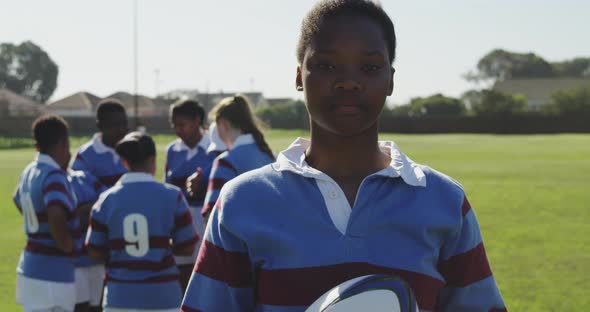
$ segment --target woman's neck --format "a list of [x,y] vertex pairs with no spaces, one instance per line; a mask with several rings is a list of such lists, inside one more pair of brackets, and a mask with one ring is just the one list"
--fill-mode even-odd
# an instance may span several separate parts
[[312,125],[311,136],[311,144],[309,148],[306,152],[306,161],[313,167],[321,171],[334,178],[355,176],[360,177],[364,177],[380,170],[388,166],[390,162],[389,156],[382,152],[379,147],[378,140],[378,132],[376,127],[354,136],[340,136],[327,131],[316,126]]

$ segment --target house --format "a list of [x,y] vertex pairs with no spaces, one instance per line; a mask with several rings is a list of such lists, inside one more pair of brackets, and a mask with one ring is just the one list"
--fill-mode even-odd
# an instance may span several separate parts
[[6,89],[0,89],[0,117],[27,116],[35,116],[44,113],[44,109],[43,105],[36,102],[26,97],[20,95],[10,90]]
[[552,95],[559,91],[564,91],[574,89],[583,86],[590,86],[590,79],[576,78],[534,78],[529,79],[510,79],[496,82],[492,89],[506,94],[517,95],[517,94],[525,96],[527,100],[529,109],[534,111],[540,109],[540,107],[548,103]]
[[197,100],[203,107],[205,111],[209,111],[224,98],[233,96],[237,93],[240,93],[244,95],[248,98],[253,109],[256,109],[260,107],[264,107],[269,105],[262,92],[225,92],[221,91],[217,93],[202,93],[192,89],[182,89],[180,90],[174,90],[162,95],[161,98],[172,99],[177,99],[184,98]]
[[[157,116],[161,114],[161,112],[152,99],[148,97],[142,95],[138,95],[137,99],[138,117],[148,117]],[[121,101],[127,112],[127,116],[135,116],[135,96],[129,93],[125,92],[116,92],[104,98],[113,98]]]
[[46,111],[62,116],[85,116],[87,117],[95,115],[96,109],[98,104],[101,100],[101,98],[89,92],[79,92],[46,105]]
[[291,98],[267,98],[268,107],[269,106],[273,106],[286,104],[294,102],[295,100]]

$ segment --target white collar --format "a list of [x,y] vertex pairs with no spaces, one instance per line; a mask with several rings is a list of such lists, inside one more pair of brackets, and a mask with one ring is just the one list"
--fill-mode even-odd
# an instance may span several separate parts
[[[422,169],[401,151],[393,141],[380,141],[379,145],[382,150],[390,155],[392,160],[389,166],[372,175],[377,175],[391,177],[401,177],[405,183],[414,186],[419,186],[426,187],[426,177]],[[311,143],[308,139],[298,138],[285,150],[279,153],[276,163],[272,167],[278,171],[288,170],[303,176],[316,178],[320,178],[326,175],[320,171],[308,165],[305,159],[305,152]]]
[[234,142],[232,149],[233,149],[239,146],[244,145],[255,143],[255,142],[254,138],[252,134],[243,134],[239,136],[238,136]]
[[35,160],[36,161],[39,163],[42,163],[48,165],[57,169],[61,169],[61,168],[52,157],[46,154],[41,153],[37,153]]
[[186,161],[197,155],[199,151],[199,147],[203,148],[206,152],[209,147],[210,143],[210,139],[208,134],[202,132],[202,137],[198,144],[197,144],[192,148],[188,147],[183,141],[182,139],[178,138],[175,141],[172,147],[173,151],[177,152],[186,151],[187,151]]
[[220,139],[219,134],[217,128],[216,122],[213,122],[209,127],[209,134],[210,144],[207,150],[208,154],[209,153],[213,151],[223,151],[227,150],[227,148],[225,144],[221,138]]
[[102,135],[99,133],[94,134],[94,135],[92,139],[92,146],[96,152],[97,154],[110,153],[113,157],[113,163],[117,163],[119,161],[119,157],[115,150],[114,149],[110,147],[105,145],[102,140]]
[[123,184],[141,182],[155,182],[155,179],[151,174],[143,172],[128,172],[121,177],[117,183],[118,184]]

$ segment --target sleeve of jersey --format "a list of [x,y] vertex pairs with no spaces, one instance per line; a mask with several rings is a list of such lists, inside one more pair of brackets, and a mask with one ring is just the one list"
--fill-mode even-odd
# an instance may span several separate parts
[[462,223],[457,235],[445,244],[441,252],[441,259],[438,264],[438,269],[445,279],[446,284],[439,293],[438,311],[453,311],[496,312],[507,311],[499,290],[491,271],[485,251],[478,223],[474,212],[465,196],[462,206]]
[[201,214],[204,215],[211,213],[219,196],[221,189],[225,183],[234,178],[238,175],[236,169],[230,162],[223,158],[219,158],[214,161],[209,178],[208,186]]
[[67,178],[64,172],[56,170],[48,174],[44,182],[42,191],[43,195],[43,202],[45,207],[54,206],[59,206],[63,208],[68,215],[68,217],[72,217],[74,212],[76,203],[74,201],[72,195],[69,190]]
[[188,208],[188,205],[185,198],[181,192],[179,192],[177,197],[176,204],[174,227],[173,236],[173,250],[183,249],[190,245],[194,245],[198,242],[200,238],[195,229],[192,225],[192,218],[191,213]]
[[15,190],[12,199],[13,197],[13,201],[17,209],[22,213],[22,209],[20,205],[20,193],[18,185],[17,186]]
[[78,152],[77,152],[71,165],[71,169],[76,170],[88,171],[88,169],[86,165],[85,160],[82,155]]
[[90,218],[89,227],[86,238],[85,245],[100,250],[104,252],[108,251],[108,228],[106,220],[105,211],[105,207],[104,197],[100,197],[93,207],[90,214]]
[[254,285],[253,270],[245,243],[229,231],[220,221],[220,206],[212,212],[205,234],[205,239],[202,244],[181,308],[182,312],[207,311],[254,311]]

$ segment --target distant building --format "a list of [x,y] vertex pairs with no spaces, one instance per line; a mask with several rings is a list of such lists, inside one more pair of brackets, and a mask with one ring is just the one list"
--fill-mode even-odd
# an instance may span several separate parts
[[101,100],[101,98],[89,92],[79,92],[46,105],[46,111],[62,116],[94,116],[96,111],[97,105]]
[[194,89],[181,89],[179,90],[174,90],[160,96],[166,99],[177,99],[184,98],[197,100],[203,107],[206,111],[210,111],[217,103],[224,98],[233,96],[237,93],[244,94],[248,98],[254,109],[267,106],[269,105],[262,92],[226,92],[221,91],[217,93],[201,93]]
[[512,79],[496,82],[492,89],[507,94],[515,95],[519,94],[525,96],[530,110],[538,110],[544,105],[548,103],[552,95],[559,91],[564,91],[574,89],[583,86],[590,86],[590,79],[574,78],[537,78],[533,79]]
[[26,97],[20,95],[10,90],[6,89],[0,89],[0,117],[25,116],[35,116],[44,113],[44,109],[43,105],[36,102]]
[[295,100],[291,98],[267,98],[267,100],[268,106],[272,106],[281,105],[289,103],[296,101]]

